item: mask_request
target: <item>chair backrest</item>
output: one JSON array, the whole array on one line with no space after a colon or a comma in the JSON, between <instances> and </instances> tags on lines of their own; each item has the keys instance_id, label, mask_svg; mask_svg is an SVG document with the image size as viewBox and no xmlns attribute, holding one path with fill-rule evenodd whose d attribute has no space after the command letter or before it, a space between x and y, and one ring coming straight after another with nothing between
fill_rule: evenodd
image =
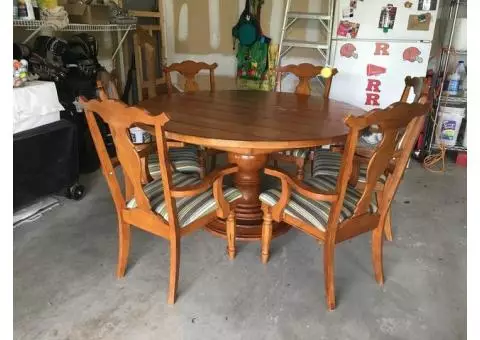
<instances>
[{"instance_id":1,"label":"chair backrest","mask_svg":"<svg viewBox=\"0 0 480 340\"><path fill-rule=\"evenodd\" d=\"M311 91L310 80L319 75L324 67L322 66L317 66L307 63L302 63L298 65L291 64L277 68L276 88L278 88L281 93L281 78L284 73L291 73L299 78L299 83L296 88L295 93L299 94L310 95ZM325 78L325 86L323 95L324 99L329 97L332 79L338 72L337 68L333 68L331 77Z\"/></svg>"},{"instance_id":2,"label":"chair backrest","mask_svg":"<svg viewBox=\"0 0 480 340\"><path fill-rule=\"evenodd\" d=\"M419 132L418 127L423 121L430 107L428 103L424 104L420 103L412 103L412 104L397 102L384 109L375 109L362 116L356 117L350 116L345 119L345 123L350 129L342 159L340 174L337 181L336 191L339 196L338 201L334 203L334 207L330 216L329 224L336 225L338 221L343 205L344 199L354 166L354 158L358 137L360 131L371 125L377 125L380 129L382 133L382 140L377 146L368 162L366 177L366 183L361 197L357 203L355 208L353 217L359 216L368 212L372 197L380 177L386 173L390 163L397 151L403 150L397 150L399 140L404 134L409 136L404 139L409 141L413 139L415 133ZM386 213L387 205L381 207ZM407 147L405 142L401 148Z\"/></svg>"},{"instance_id":3,"label":"chair backrest","mask_svg":"<svg viewBox=\"0 0 480 340\"><path fill-rule=\"evenodd\" d=\"M166 140L163 126L169 121L169 117L164 113L156 116L151 116L144 110L138 107L129 107L121 101L109 99L103 89L99 89L99 99L87 101L81 100L87 116L87 120L93 136L104 174L112 194L118 214L126 207L126 200L123 196L111 162L101 138L100 132L96 124L91 124L95 121L94 112L98 114L110 127L118 158L126 177L133 189L133 195L137 204L137 208L147 213L152 213L150 203L143 189L142 180L142 165L141 158L135 146L130 139L129 128L140 124L154 127L160 164L161 179L163 184L164 196L168 212L169 225L178 225L176 209L171 193L172 185L172 174L168 161Z\"/></svg>"},{"instance_id":4,"label":"chair backrest","mask_svg":"<svg viewBox=\"0 0 480 340\"><path fill-rule=\"evenodd\" d=\"M154 38L145 30L140 28L137 28L133 36L134 50L136 73L136 77L138 97L138 101L144 100L143 91L145 88L147 91L147 99L155 97L157 95L156 90L157 83L156 70L156 51L157 45ZM143 60L145 60L145 65L143 64Z\"/></svg>"},{"instance_id":5,"label":"chair backrest","mask_svg":"<svg viewBox=\"0 0 480 340\"><path fill-rule=\"evenodd\" d=\"M405 79L405 86L401 96L400 101L401 102L407 103L408 98L412 89L414 93L414 97L412 103L419 103L426 104L428 101L429 90L430 88L426 77L413 77L407 76ZM373 132L378 132L378 128L375 126L370 126L360 134L369 134ZM404 148L404 152L410 154L413 148L415 140L420 132L421 128L420 127L417 135L412 137L411 149ZM368 157L371 152L369 147L368 150L359 150L359 154ZM400 149L400 146L406 139L405 135L399 140L397 149Z\"/></svg>"},{"instance_id":6,"label":"chair backrest","mask_svg":"<svg viewBox=\"0 0 480 340\"><path fill-rule=\"evenodd\" d=\"M413 77L407 76L405 79L405 87L402 94L400 102L407 102L411 89L413 89L414 94L414 98L412 103L417 103L426 104L429 102L428 97L429 89L429 85L426 77ZM423 125L421 126L419 122L414 130L418 130L418 133L411 135L407 135L406 131L400 139L397 146L397 150L401 150L409 156L413 148L415 142L420 132ZM422 120L422 124L424 124L424 120ZM408 157L407 160L408 163Z\"/></svg>"},{"instance_id":7,"label":"chair backrest","mask_svg":"<svg viewBox=\"0 0 480 340\"><path fill-rule=\"evenodd\" d=\"M403 102L407 102L411 90L412 88L415 95L412 102L415 103L419 101L422 96L428 97L429 85L426 77L414 77L406 76L404 82L405 80L405 85L400 101Z\"/></svg>"},{"instance_id":8,"label":"chair backrest","mask_svg":"<svg viewBox=\"0 0 480 340\"><path fill-rule=\"evenodd\" d=\"M167 90L170 96L173 92L173 86L171 78L171 72L177 72L181 74L185 78L184 91L187 92L194 92L199 90L199 86L195 79L196 75L202 70L208 70L210 77L210 91L213 92L215 91L215 85L214 70L218 67L218 63L209 64L202 62L196 62L189 60L178 63L174 63L164 68L165 76L166 76Z\"/></svg>"}]
</instances>

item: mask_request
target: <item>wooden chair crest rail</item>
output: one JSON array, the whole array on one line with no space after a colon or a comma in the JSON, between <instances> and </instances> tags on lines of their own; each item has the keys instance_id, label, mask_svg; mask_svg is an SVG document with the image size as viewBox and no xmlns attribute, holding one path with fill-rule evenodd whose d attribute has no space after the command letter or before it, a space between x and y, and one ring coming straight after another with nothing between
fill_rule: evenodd
<instances>
[{"instance_id":1,"label":"wooden chair crest rail","mask_svg":"<svg viewBox=\"0 0 480 340\"><path fill-rule=\"evenodd\" d=\"M169 117L164 113L154 116L150 115L144 110L138 107L129 107L122 102L108 99L103 89L99 89L99 99L88 101L81 99L100 159L102 170L112 195L118 217L119 243L117 277L123 277L126 269L130 244L130 228L134 226L170 241L170 277L168 297L168 303L174 303L178 281L180 254L180 238L204 226L218 217L226 220L228 240L228 254L232 259L235 254L235 214L231 206L242 194L235 188L222 187L223 177L238 172L238 167L233 165L212 172L202 180L195 176L179 173L173 174L168 162L167 145L164 129ZM130 139L128 129L138 124L153 126L156 137L156 146L160 161L161 178L146 184L142 178L142 168L141 157ZM125 174L125 181L131 189L126 195L122 194L112 163L108 155L95 120L94 111L110 126L119 162Z\"/></svg>"},{"instance_id":2,"label":"wooden chair crest rail","mask_svg":"<svg viewBox=\"0 0 480 340\"><path fill-rule=\"evenodd\" d=\"M307 63L303 63L298 65L294 65L292 64L277 68L276 89L277 87L281 93L281 80L284 73L291 73L299 78L299 82L294 93L304 95L311 95L311 90L310 81L319 75L324 67L322 66L317 66ZM296 175L299 180L302 180L304 176L304 168L306 159L310 159L313 165L313 159L310 158L311 150L309 149L293 149L271 154L271 157L274 161L275 167L277 167L279 161L283 161L296 164ZM333 77L338 73L338 69L334 68L331 76L325 79L325 85L323 95L324 98L328 100Z\"/></svg>"},{"instance_id":3,"label":"wooden chair crest rail","mask_svg":"<svg viewBox=\"0 0 480 340\"><path fill-rule=\"evenodd\" d=\"M372 256L375 278L380 285L384 282L382 266L383 232L386 217L396 190L395 185L389 185L395 177L389 177L382 191L383 199L377 203L374 194L379 180L388 170L391 160L395 157L398 145L405 147L407 143L399 143L404 131L408 134L413 134L425 117L430 105L417 103L410 104L398 102L383 110L373 110L362 116L356 117L350 116L345 119L345 124L350 128L341 161L339 177L325 176L314 177L303 182L290 177L287 173L277 169L266 169L265 174L280 178L282 188L276 188L265 191L260 196L264 213L264 222L262 228L262 245L261 258L264 263L268 261L272 226L272 221L283 221L309 234L324 244L324 270L327 307L330 311L335 308L334 269L334 252L336 244L372 230ZM367 165L365 186L361 192L353 186L355 176L363 159L354 154L360 131L372 125L378 126L383 135L383 139L375 150ZM393 171L401 172L400 166Z\"/></svg>"},{"instance_id":4,"label":"wooden chair crest rail","mask_svg":"<svg viewBox=\"0 0 480 340\"><path fill-rule=\"evenodd\" d=\"M310 81L319 75L324 67L325 66L316 66L309 63L302 63L297 65L291 64L277 68L276 87L281 93L281 82L282 76L286 73L291 73L299 78L299 82L296 88L295 93L299 94L310 95L311 91ZM325 86L323 94L324 98L329 98L330 89L331 87L332 79L338 72L337 68L332 68L332 74L329 78L324 78L325 82Z\"/></svg>"}]
</instances>

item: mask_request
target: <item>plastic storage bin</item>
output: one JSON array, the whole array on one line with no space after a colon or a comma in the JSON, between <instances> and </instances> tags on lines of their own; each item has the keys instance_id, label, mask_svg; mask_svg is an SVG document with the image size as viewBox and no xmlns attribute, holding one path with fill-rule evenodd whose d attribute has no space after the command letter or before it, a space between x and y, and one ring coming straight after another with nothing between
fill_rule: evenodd
<instances>
[{"instance_id":1,"label":"plastic storage bin","mask_svg":"<svg viewBox=\"0 0 480 340\"><path fill-rule=\"evenodd\" d=\"M454 107L440 106L438 121L436 129L436 144L443 144L446 146L455 146L462 121L465 116L465 108L460 108Z\"/></svg>"}]
</instances>

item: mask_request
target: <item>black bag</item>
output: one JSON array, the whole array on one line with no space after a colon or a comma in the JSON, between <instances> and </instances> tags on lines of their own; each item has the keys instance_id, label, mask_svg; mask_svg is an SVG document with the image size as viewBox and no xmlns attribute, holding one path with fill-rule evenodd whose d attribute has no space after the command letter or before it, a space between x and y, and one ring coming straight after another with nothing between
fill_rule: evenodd
<instances>
[{"instance_id":1,"label":"black bag","mask_svg":"<svg viewBox=\"0 0 480 340\"><path fill-rule=\"evenodd\" d=\"M248 46L252 45L259 39L261 32L259 20L251 13L250 6L250 0L246 0L245 8L240 16L239 20L236 25L232 29L232 36L236 39L238 39L241 45Z\"/></svg>"},{"instance_id":2,"label":"black bag","mask_svg":"<svg viewBox=\"0 0 480 340\"><path fill-rule=\"evenodd\" d=\"M29 68L31 72L39 76L40 80L53 81L57 83L62 82L67 76L68 70L64 66L63 59L62 59L67 49L68 45L66 41L58 38L46 36L39 36L35 41L29 60Z\"/></svg>"},{"instance_id":3,"label":"black bag","mask_svg":"<svg viewBox=\"0 0 480 340\"><path fill-rule=\"evenodd\" d=\"M98 53L98 44L94 36L85 33L81 33L73 36L68 42L68 48L63 57L63 61L67 68L72 69L77 69L86 77L94 78L98 70L102 68L97 59Z\"/></svg>"}]
</instances>

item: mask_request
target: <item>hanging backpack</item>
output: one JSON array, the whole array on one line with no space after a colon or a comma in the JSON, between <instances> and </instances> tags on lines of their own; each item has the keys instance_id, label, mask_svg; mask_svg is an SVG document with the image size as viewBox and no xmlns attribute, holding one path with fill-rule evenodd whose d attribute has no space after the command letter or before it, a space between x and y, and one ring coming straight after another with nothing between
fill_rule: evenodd
<instances>
[{"instance_id":1,"label":"hanging backpack","mask_svg":"<svg viewBox=\"0 0 480 340\"><path fill-rule=\"evenodd\" d=\"M263 80L266 76L266 72L268 68L268 43L266 43L260 39L250 46L239 45L237 53L237 76L238 78L254 80Z\"/></svg>"},{"instance_id":2,"label":"hanging backpack","mask_svg":"<svg viewBox=\"0 0 480 340\"><path fill-rule=\"evenodd\" d=\"M261 32L259 20L251 13L250 8L250 0L246 0L245 8L241 14L239 20L236 25L232 29L232 36L236 39L238 39L240 44L244 46L250 46L256 42L259 39Z\"/></svg>"},{"instance_id":3,"label":"hanging backpack","mask_svg":"<svg viewBox=\"0 0 480 340\"><path fill-rule=\"evenodd\" d=\"M237 55L237 77L241 79L254 80L265 80L268 69L268 53L270 40L271 39L263 35L259 20L261 12L261 7L264 1L257 1L255 4L257 13L254 16L250 11L250 1L246 0L246 6L240 18L239 22L233 29L234 34L237 27L238 36L242 38L242 32L245 32L243 39L245 43L244 44L240 38L236 38L239 40ZM254 37L253 31L247 28L248 25L255 27L255 34L256 40L251 41ZM249 18L248 24L244 23L242 25L242 20L247 17Z\"/></svg>"}]
</instances>

